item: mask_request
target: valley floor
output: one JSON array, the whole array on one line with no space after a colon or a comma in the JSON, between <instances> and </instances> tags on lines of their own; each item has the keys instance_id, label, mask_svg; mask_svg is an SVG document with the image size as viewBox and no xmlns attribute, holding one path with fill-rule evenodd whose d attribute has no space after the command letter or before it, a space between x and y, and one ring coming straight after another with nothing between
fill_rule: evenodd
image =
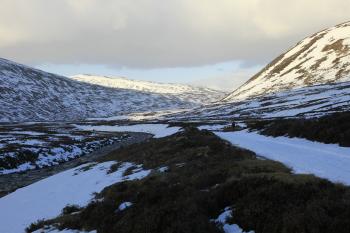
<instances>
[{"instance_id":1,"label":"valley floor","mask_svg":"<svg viewBox=\"0 0 350 233\"><path fill-rule=\"evenodd\" d=\"M146 124L126 126L100 125L87 125L74 125L81 130L85 130L117 132L126 130L153 133L156 139L129 147L122 148L115 153L113 149L84 161L89 163L57 174L20 189L0 199L0 219L7 224L0 224L0 232L19 233L31 224L43 219L60 218L48 221L48 227L42 232L77 232L75 231L58 231L50 224L60 224L82 230L94 231L96 226L90 218L95 218L99 210L104 215L113 210L115 221L129 221L132 215L126 215L135 203L137 209L151 208L154 212L147 213L156 219L161 217L163 212L182 216L190 222L189 216L198 212L202 213L196 220L210 228L209 232L245 233L241 226L248 231L253 229L257 232L279 232L284 229L289 233L295 232L295 227L300 230L308 228L303 219L319 216L316 222L311 221L312 229L326 229L318 232L328 232L327 230L338 228L346 217L349 209L343 201L347 202L346 193L350 193L347 187L329 182L310 175L296 175L292 173L314 175L347 185L350 185L350 152L348 148L332 144L326 144L298 138L276 137L265 136L245 130L228 132L221 131L225 125L211 125L198 127L214 132L216 136L208 131L188 130L179 131L179 127L171 127L161 124ZM148 206L153 197L167 202L158 203L174 209L165 210L157 204ZM79 205L75 213L61 213L67 205ZM174 206L167 201L166 192L180 203ZM309 208L309 214L298 220L299 211ZM334 214L322 216L323 207ZM30 229L45 229L41 222ZM208 206L198 206L194 202L209 202ZM107 216L100 216L106 225L110 224ZM178 193L176 186L178 181L183 192ZM201 226L193 226L193 232L200 231ZM185 206L191 209L183 212L178 209ZM81 225L74 225L77 221L74 216L81 219ZM325 227L322 222L333 222L331 226ZM148 198L133 195L140 192ZM286 223L289 218L295 218L294 222ZM229 141L234 147L229 146L222 139ZM218 227L211 229L210 221ZM208 223L203 223L204 215L208 219ZM96 232L105 232L106 228L101 228ZM278 210L270 205L279 205ZM135 219L141 219L140 215L135 215ZM282 162L286 167L272 160ZM125 191L123 184L130 189ZM251 151L241 150L237 146ZM131 232L140 232L134 228ZM317 203L314 210L312 203ZM277 219L277 215L285 218ZM142 178L146 181L138 182ZM269 220L269 224L262 214ZM122 229L127 232L128 227Z\"/></svg>"}]
</instances>

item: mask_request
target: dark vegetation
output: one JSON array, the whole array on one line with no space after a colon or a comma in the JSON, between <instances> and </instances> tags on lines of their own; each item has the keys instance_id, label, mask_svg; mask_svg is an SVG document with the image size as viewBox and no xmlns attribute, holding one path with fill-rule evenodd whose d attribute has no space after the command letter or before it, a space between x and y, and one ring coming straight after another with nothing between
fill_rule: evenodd
<instances>
[{"instance_id":1,"label":"dark vegetation","mask_svg":"<svg viewBox=\"0 0 350 233\"><path fill-rule=\"evenodd\" d=\"M0 169L9 169L17 167L20 164L27 162L35 163L39 155L29 150L24 149L18 151L18 156L12 157L14 156L9 156L1 157L0 160Z\"/></svg>"},{"instance_id":2,"label":"dark vegetation","mask_svg":"<svg viewBox=\"0 0 350 233\"><path fill-rule=\"evenodd\" d=\"M327 143L336 143L342 146L350 147L350 112L343 112L341 113L335 113L331 115L324 116L320 118L304 119L293 119L271 120L266 120L250 122L248 123L248 127L252 129L259 130L262 134L276 137L277 136L281 136L298 137L305 138L309 140L322 142Z\"/></svg>"},{"instance_id":3,"label":"dark vegetation","mask_svg":"<svg viewBox=\"0 0 350 233\"><path fill-rule=\"evenodd\" d=\"M63 208L62 213L64 215L71 214L77 212L81 210L81 207L80 207L76 205L67 205L67 206Z\"/></svg>"},{"instance_id":4,"label":"dark vegetation","mask_svg":"<svg viewBox=\"0 0 350 233\"><path fill-rule=\"evenodd\" d=\"M219 138L209 131L200 131L194 128L189 128L184 131L168 137L157 139L123 148L111 153L102 159L102 161L115 160L121 162L126 161L144 165L144 168L153 169L150 175L141 180L127 181L107 187L100 193L96 195L96 199L78 213L70 214L63 214L55 219L39 222L31 225L27 230L31 232L46 225L53 225L60 229L68 228L72 229L95 230L99 233L109 232L130 233L186 233L223 232L211 219L215 219L222 212L224 208L230 206L234 211L233 218L228 221L239 224L245 231L253 230L257 233L327 233L331 232L346 233L350 232L350 189L340 184L334 184L326 180L309 175L295 175L286 167L278 162L257 159L253 152L234 147ZM118 210L119 205L124 202L130 202L134 204L124 210ZM159 168L165 166L169 167L166 172L159 172Z\"/></svg>"}]
</instances>

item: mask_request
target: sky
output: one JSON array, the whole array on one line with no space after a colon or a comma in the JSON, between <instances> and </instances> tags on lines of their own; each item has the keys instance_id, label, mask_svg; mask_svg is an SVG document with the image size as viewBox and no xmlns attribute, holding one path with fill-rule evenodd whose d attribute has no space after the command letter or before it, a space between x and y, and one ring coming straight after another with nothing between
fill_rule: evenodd
<instances>
[{"instance_id":1,"label":"sky","mask_svg":"<svg viewBox=\"0 0 350 233\"><path fill-rule=\"evenodd\" d=\"M117 76L162 82L186 83L228 90L234 90L277 56L304 38L321 30L349 20L350 5L348 0L176 0L13 0L0 0L0 57L12 60L52 72L68 76L83 73L99 75Z\"/></svg>"}]
</instances>

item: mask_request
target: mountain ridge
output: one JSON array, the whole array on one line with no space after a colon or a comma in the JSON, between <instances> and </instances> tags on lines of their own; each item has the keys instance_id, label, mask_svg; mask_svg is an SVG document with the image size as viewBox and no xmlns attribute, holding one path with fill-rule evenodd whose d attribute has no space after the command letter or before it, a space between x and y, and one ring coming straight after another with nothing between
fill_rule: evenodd
<instances>
[{"instance_id":1,"label":"mountain ridge","mask_svg":"<svg viewBox=\"0 0 350 233\"><path fill-rule=\"evenodd\" d=\"M338 82L350 81L350 21L326 29L305 38L284 53L276 58L241 86L223 99L223 101L233 101L286 90L314 85Z\"/></svg>"},{"instance_id":2,"label":"mountain ridge","mask_svg":"<svg viewBox=\"0 0 350 233\"><path fill-rule=\"evenodd\" d=\"M68 78L75 79L83 79L87 77L92 77L103 78L112 79L123 80L133 82L144 83L160 85L165 86L169 85L170 86L179 86L196 88L201 89L206 89L214 91L222 92L219 88L204 87L191 84L176 83L170 82L161 82L145 80L141 80L130 78L123 76L116 76L102 75L86 73L82 73L80 74L79 74L68 76Z\"/></svg>"},{"instance_id":3,"label":"mountain ridge","mask_svg":"<svg viewBox=\"0 0 350 233\"><path fill-rule=\"evenodd\" d=\"M199 104L204 103L209 103L217 101L222 97L223 97L225 92L208 88L198 87L190 85L183 84L163 83L148 81L136 80L130 79L123 77L115 77L92 75L84 74L80 74L69 77L76 81L97 85L112 88L118 88L134 90L152 93L175 95L179 98L190 102L194 102Z\"/></svg>"},{"instance_id":4,"label":"mountain ridge","mask_svg":"<svg viewBox=\"0 0 350 233\"><path fill-rule=\"evenodd\" d=\"M120 115L137 112L166 110L173 109L185 109L197 107L203 104L208 98L200 98L207 95L207 92L199 94L194 96L184 95L179 96L159 93L146 92L139 90L105 87L88 83L79 82L70 78L46 72L5 59L0 58L0 89L1 93L0 100L0 122L48 121L66 121L81 120L93 117L106 117ZM195 97L195 101L190 101Z\"/></svg>"}]
</instances>

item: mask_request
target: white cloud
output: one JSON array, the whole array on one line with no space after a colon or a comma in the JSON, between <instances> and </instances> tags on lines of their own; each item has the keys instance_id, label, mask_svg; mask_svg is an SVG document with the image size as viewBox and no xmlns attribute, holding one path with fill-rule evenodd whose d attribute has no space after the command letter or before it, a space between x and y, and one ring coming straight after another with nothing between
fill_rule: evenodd
<instances>
[{"instance_id":1,"label":"white cloud","mask_svg":"<svg viewBox=\"0 0 350 233\"><path fill-rule=\"evenodd\" d=\"M347 0L184 0L103 0L1 0L0 17L0 56L29 64L51 63L66 64L82 63L105 64L112 66L125 66L141 68L151 68L206 65L231 60L246 60L253 64L265 63L303 38L319 30L349 19L350 5Z\"/></svg>"}]
</instances>

